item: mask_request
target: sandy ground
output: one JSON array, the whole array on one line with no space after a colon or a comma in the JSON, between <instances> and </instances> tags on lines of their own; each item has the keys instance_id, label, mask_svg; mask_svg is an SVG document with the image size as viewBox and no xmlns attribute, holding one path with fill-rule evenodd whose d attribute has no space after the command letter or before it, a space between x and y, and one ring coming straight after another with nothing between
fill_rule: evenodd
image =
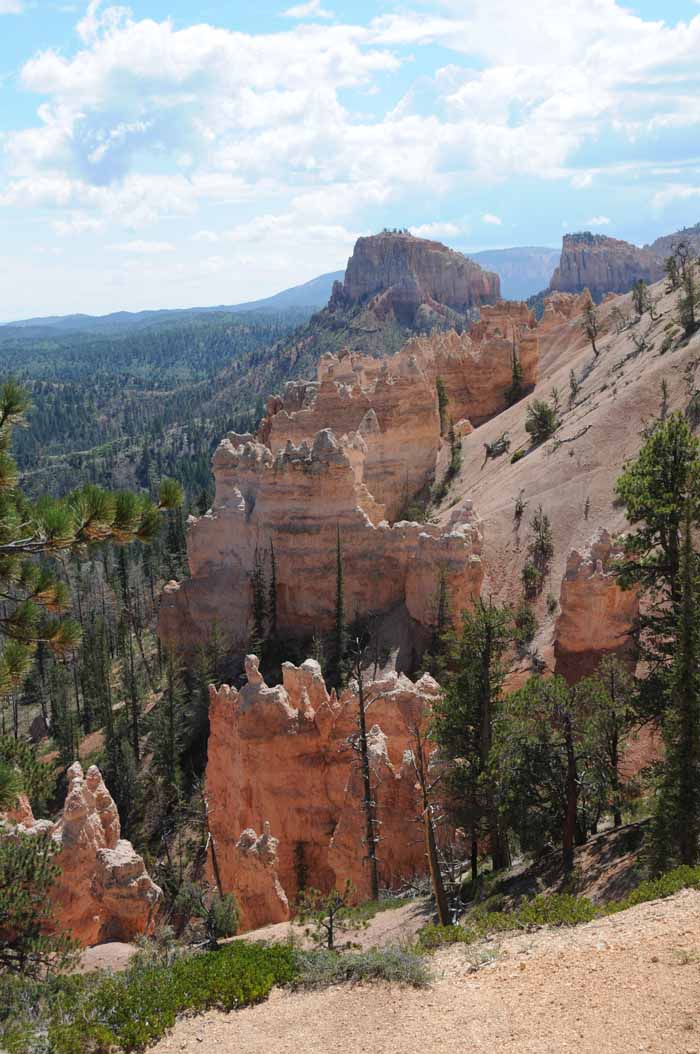
<instances>
[{"instance_id":1,"label":"sandy ground","mask_svg":"<svg viewBox=\"0 0 700 1054\"><path fill-rule=\"evenodd\" d=\"M153 1049L158 1054L213 1052L220 1054L426 1054L486 1052L490 1054L624 1054L637 1051L700 1054L700 892L686 891L670 899L643 905L613 917L573 929L520 934L470 948L455 946L433 957L434 982L425 991L389 985L345 986L319 992L297 993L275 991L266 1004L228 1015L216 1012L183 1021Z\"/></svg>"}]
</instances>

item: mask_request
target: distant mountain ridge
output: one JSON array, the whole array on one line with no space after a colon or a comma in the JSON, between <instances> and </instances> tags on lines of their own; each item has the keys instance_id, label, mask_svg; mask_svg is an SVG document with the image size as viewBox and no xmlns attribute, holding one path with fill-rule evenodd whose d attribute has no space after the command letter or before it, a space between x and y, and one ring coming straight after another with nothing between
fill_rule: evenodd
<instances>
[{"instance_id":1,"label":"distant mountain ridge","mask_svg":"<svg viewBox=\"0 0 700 1054\"><path fill-rule=\"evenodd\" d=\"M559 262L560 250L552 247L532 246L525 246L466 253L467 257L499 275L501 282L501 294L504 299L525 300L548 285L554 270Z\"/></svg>"},{"instance_id":2,"label":"distant mountain ridge","mask_svg":"<svg viewBox=\"0 0 700 1054\"><path fill-rule=\"evenodd\" d=\"M34 330L49 330L54 333L65 332L112 333L155 323L187 321L197 316L238 313L254 311L283 311L289 308L308 308L310 313L326 305L330 297L334 281L343 278L343 271L324 274L307 282L262 299L238 304L178 309L159 309L136 312L120 311L101 316L93 316L85 314L39 317L8 322L0 325L0 333L9 329Z\"/></svg>"}]
</instances>

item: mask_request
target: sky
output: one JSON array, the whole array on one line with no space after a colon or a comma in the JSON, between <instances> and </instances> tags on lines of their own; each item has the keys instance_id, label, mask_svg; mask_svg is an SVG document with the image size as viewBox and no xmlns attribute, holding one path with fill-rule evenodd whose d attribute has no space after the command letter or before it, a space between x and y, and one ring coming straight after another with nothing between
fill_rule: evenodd
<instances>
[{"instance_id":1,"label":"sky","mask_svg":"<svg viewBox=\"0 0 700 1054\"><path fill-rule=\"evenodd\" d=\"M563 232L588 229L641 243L700 220L700 0L529 0L281 0L132 0L130 6L95 0L0 0L0 321L40 315L236 303L264 296L344 266L357 236L401 226L464 251L520 245L559 245Z\"/></svg>"}]
</instances>

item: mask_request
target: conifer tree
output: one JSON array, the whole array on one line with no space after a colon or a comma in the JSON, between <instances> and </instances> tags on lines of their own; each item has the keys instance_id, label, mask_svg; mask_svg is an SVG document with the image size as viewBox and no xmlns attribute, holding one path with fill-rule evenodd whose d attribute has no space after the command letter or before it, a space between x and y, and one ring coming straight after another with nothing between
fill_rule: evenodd
<instances>
[{"instance_id":1,"label":"conifer tree","mask_svg":"<svg viewBox=\"0 0 700 1054\"><path fill-rule=\"evenodd\" d=\"M113 541L123 544L134 540L151 541L158 530L160 509L178 507L182 497L179 487L170 480L163 484L158 508L146 497L127 492L113 494L90 484L60 500L45 498L31 503L19 489L17 466L10 452L13 428L23 421L29 406L27 395L14 381L6 381L0 388L0 588L4 596L5 612L0 628L4 643L0 660L0 692L6 693L23 681L30 669L37 645L43 641L56 655L65 655L73 650L81 633L75 620L65 617L69 599L67 588L52 566L51 558L61 552L84 548L95 542Z\"/></svg>"},{"instance_id":2,"label":"conifer tree","mask_svg":"<svg viewBox=\"0 0 700 1054\"><path fill-rule=\"evenodd\" d=\"M433 734L447 763L447 781L452 811L456 820L468 832L471 842L472 875L476 877L478 840L488 833L495 869L507 866L509 859L507 840L497 805L497 792L490 768L494 726L502 701L501 695L505 673L502 659L514 633L511 611L480 599L473 610L464 613L461 634L448 663L443 695L434 705Z\"/></svg>"},{"instance_id":3,"label":"conifer tree","mask_svg":"<svg viewBox=\"0 0 700 1054\"><path fill-rule=\"evenodd\" d=\"M696 865L700 854L700 642L699 625L700 609L698 585L698 559L693 547L692 532L692 510L689 501L685 507L680 564L680 599L677 608L677 626L671 684L670 704L665 715L663 728L666 753L654 819L652 842L653 865L660 872L675 863Z\"/></svg>"},{"instance_id":4,"label":"conifer tree","mask_svg":"<svg viewBox=\"0 0 700 1054\"><path fill-rule=\"evenodd\" d=\"M270 580L268 594L268 603L267 607L269 631L269 636L272 641L277 641L278 629L278 607L277 584L276 559L273 542L270 540Z\"/></svg>"},{"instance_id":5,"label":"conifer tree","mask_svg":"<svg viewBox=\"0 0 700 1054\"><path fill-rule=\"evenodd\" d=\"M256 548L253 571L251 576L252 592L252 624L249 648L250 652L262 658L267 638L268 594L265 572L259 550Z\"/></svg>"},{"instance_id":6,"label":"conifer tree","mask_svg":"<svg viewBox=\"0 0 700 1054\"><path fill-rule=\"evenodd\" d=\"M336 589L333 640L332 679L334 685L337 689L345 683L346 675L347 640L347 629L345 611L345 594L343 556L341 542L340 526L337 530L336 559Z\"/></svg>"},{"instance_id":7,"label":"conifer tree","mask_svg":"<svg viewBox=\"0 0 700 1054\"><path fill-rule=\"evenodd\" d=\"M682 587L681 572L682 531L684 516L689 515L692 527L700 523L700 445L681 413L674 413L658 423L646 440L637 458L626 466L616 485L616 491L632 529L625 537L625 556L618 569L618 577L623 587L637 586L646 599L645 608L640 618L640 642L642 655L649 667L650 673L642 694L651 716L660 714L669 695L668 673L674 656Z\"/></svg>"}]
</instances>

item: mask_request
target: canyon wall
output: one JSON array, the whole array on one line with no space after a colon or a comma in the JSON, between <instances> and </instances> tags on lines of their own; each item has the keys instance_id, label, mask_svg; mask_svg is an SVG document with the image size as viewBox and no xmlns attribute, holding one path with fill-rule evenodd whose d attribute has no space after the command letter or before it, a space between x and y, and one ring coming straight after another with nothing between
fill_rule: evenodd
<instances>
[{"instance_id":1,"label":"canyon wall","mask_svg":"<svg viewBox=\"0 0 700 1054\"><path fill-rule=\"evenodd\" d=\"M580 293L587 287L595 301L599 301L608 293L627 293L640 278L650 284L658 281L664 276L663 259L650 249L638 247L630 243L605 236L583 232L564 236L560 261L550 282L550 289L554 291Z\"/></svg>"},{"instance_id":2,"label":"canyon wall","mask_svg":"<svg viewBox=\"0 0 700 1054\"><path fill-rule=\"evenodd\" d=\"M555 629L555 647L556 669L572 682L592 672L605 654L631 655L632 633L639 617L639 597L636 589L622 590L612 568L623 556L622 545L605 530L600 528L583 552L574 550L569 554L560 594L560 610Z\"/></svg>"},{"instance_id":3,"label":"canyon wall","mask_svg":"<svg viewBox=\"0 0 700 1054\"><path fill-rule=\"evenodd\" d=\"M303 640L332 628L335 604L338 538L341 546L345 584L345 612L349 622L357 613L384 612L400 604L417 623L429 628L434 622L434 606L441 575L446 574L455 611L470 604L481 589L480 533L477 519L469 508L464 510L464 520L446 529L430 524L400 522L390 526L371 494L356 478L367 447L358 432L339 441L329 429L317 433L312 445L290 443L276 454L253 438L230 435L220 444L213 461L217 490L212 510L190 524L187 541L191 578L165 586L159 616L159 632L163 641L187 652L208 641L216 625L234 651L244 649L249 638L253 572L259 563L270 573L272 548L275 556L278 630L282 636Z\"/></svg>"},{"instance_id":4,"label":"canyon wall","mask_svg":"<svg viewBox=\"0 0 700 1054\"><path fill-rule=\"evenodd\" d=\"M318 662L308 659L300 667L283 663L283 685L269 688L262 679L255 656L246 657L247 684L239 691L227 686L210 689L210 732L206 778L209 823L221 887L238 895L245 926L284 919L301 886L330 890L350 879L362 900L370 894L361 777L356 748L358 701L352 689L328 693ZM415 684L403 675L394 674L364 686L370 760L379 836L377 855L381 885L391 888L425 870L424 848L419 828L420 804L412 759L413 727L422 727L439 686L426 674ZM253 903L247 877L241 871L240 830L252 829L249 837L264 826L275 835L275 861L261 885L262 901Z\"/></svg>"},{"instance_id":5,"label":"canyon wall","mask_svg":"<svg viewBox=\"0 0 700 1054\"><path fill-rule=\"evenodd\" d=\"M97 767L92 765L86 775L77 761L67 770L68 790L62 814L56 823L46 820L35 820L26 798L21 800L17 809L7 815L4 836L11 837L13 830L38 836L48 836L56 843L57 851L53 859L60 872L51 894L57 927L66 931L82 945L88 946L108 941L130 941L151 930L161 898L161 891L148 876L142 858L128 841L121 839L118 811Z\"/></svg>"}]
</instances>

